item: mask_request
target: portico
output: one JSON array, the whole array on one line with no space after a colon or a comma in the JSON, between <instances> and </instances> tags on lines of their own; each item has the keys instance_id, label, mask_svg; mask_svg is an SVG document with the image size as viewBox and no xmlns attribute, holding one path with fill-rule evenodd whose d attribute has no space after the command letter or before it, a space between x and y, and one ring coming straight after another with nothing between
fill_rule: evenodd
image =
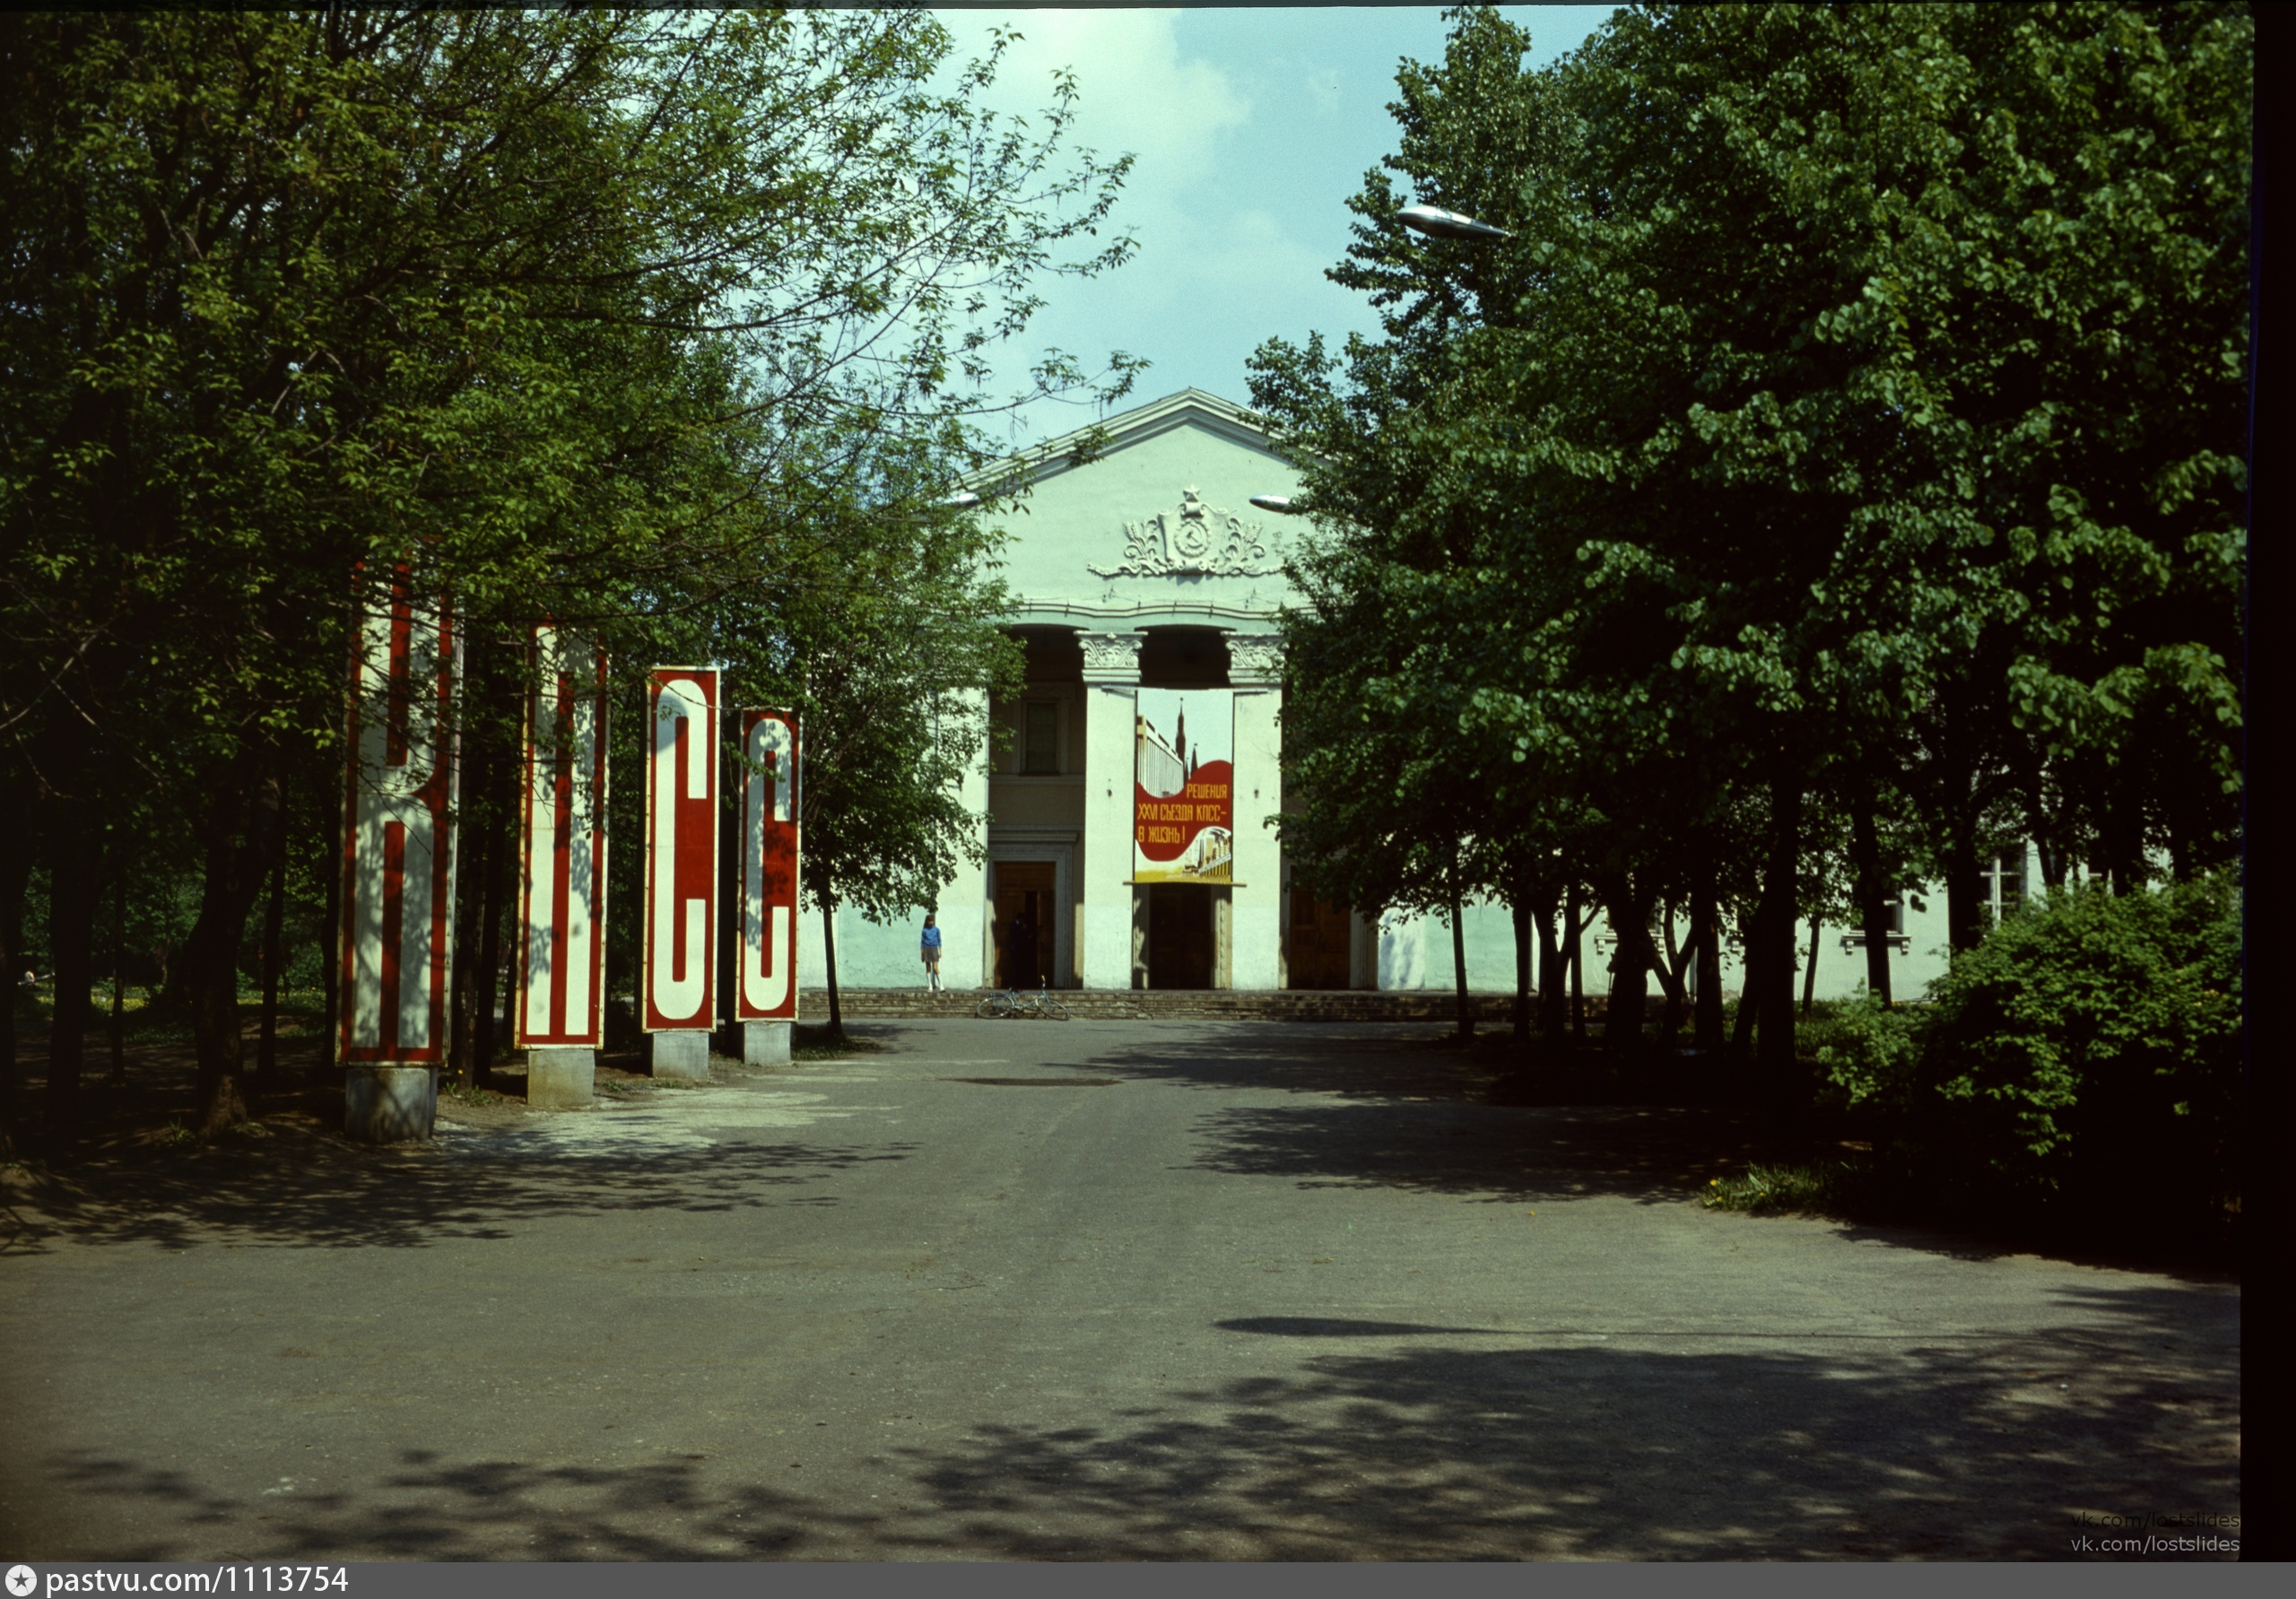
<instances>
[{"instance_id":1,"label":"portico","mask_svg":"<svg viewBox=\"0 0 2296 1599\"><path fill-rule=\"evenodd\" d=\"M984 977L1010 983L1036 973L1059 986L1272 989L1284 985L1283 856L1271 819L1281 810L1281 647L1274 616L1287 596L1278 519L1252 510L1251 495L1292 487L1296 479L1240 407L1190 390L1108 421L1109 443L1088 465L1072 463L1079 439L1056 440L1038 453L1025 516L1013 518L1005 563L1022 594L1011 624L1028 652L1027 686L990 711L1010 732L1010 748L988 758L982 950ZM1233 776L1227 820L1205 845L1225 866L1197 869L1195 881L1140 881L1135 786L1143 689L1175 691L1198 726L1186 742L1230 760Z\"/></svg>"}]
</instances>

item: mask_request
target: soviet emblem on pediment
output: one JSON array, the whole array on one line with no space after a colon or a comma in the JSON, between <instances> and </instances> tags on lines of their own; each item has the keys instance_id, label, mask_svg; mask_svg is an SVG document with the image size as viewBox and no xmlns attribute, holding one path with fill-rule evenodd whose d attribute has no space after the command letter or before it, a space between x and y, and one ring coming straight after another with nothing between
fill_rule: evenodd
<instances>
[{"instance_id":1,"label":"soviet emblem on pediment","mask_svg":"<svg viewBox=\"0 0 2296 1599\"><path fill-rule=\"evenodd\" d=\"M1261 537L1261 524L1248 524L1227 511L1203 504L1195 487L1188 487L1178 509L1123 525L1126 541L1121 562L1113 567L1088 566L1099 577L1259 577L1280 572L1281 563L1272 561Z\"/></svg>"}]
</instances>

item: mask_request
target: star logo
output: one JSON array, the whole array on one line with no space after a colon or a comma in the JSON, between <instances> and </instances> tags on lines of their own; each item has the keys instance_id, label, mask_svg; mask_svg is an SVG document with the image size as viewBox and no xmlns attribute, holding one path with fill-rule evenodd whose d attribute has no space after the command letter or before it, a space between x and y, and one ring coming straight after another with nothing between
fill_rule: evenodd
<instances>
[{"instance_id":1,"label":"star logo","mask_svg":"<svg viewBox=\"0 0 2296 1599\"><path fill-rule=\"evenodd\" d=\"M28 1599L38 1585L37 1574L30 1566L20 1563L11 1567L6 1575L5 1583L8 1593L16 1599Z\"/></svg>"}]
</instances>

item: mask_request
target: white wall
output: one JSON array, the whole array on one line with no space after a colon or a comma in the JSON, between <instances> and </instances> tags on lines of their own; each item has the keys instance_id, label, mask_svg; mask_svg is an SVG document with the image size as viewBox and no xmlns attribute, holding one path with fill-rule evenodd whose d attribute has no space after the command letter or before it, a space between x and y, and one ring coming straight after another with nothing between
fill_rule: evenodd
<instances>
[{"instance_id":1,"label":"white wall","mask_svg":"<svg viewBox=\"0 0 2296 1599\"><path fill-rule=\"evenodd\" d=\"M1412 917L1383 917L1378 932L1378 986L1395 990L1448 990L1456 982L1448 917L1438 916ZM1892 995L1900 1000L1920 997L1926 985L1945 974L1950 939L1943 883L1931 883L1916 890L1904 905L1902 922L1907 943L1891 954ZM1473 992L1512 992L1514 970L1512 921L1504 905L1478 901L1465 908L1467 985ZM1867 968L1863 943L1848 942L1854 927L1827 925L1820 927L1815 998L1833 1000L1854 998L1864 991ZM1582 941L1586 992L1591 997L1607 993L1612 943L1600 914ZM1737 993L1744 986L1743 949L1726 938L1722 965L1724 992ZM1812 928L1803 920L1796 927L1797 997L1806 971ZM2028 850L2026 878L2030 891L2039 891L2039 860ZM1677 924L1677 942L1687 936L1687 924ZM1654 978L1649 991L1659 993Z\"/></svg>"}]
</instances>

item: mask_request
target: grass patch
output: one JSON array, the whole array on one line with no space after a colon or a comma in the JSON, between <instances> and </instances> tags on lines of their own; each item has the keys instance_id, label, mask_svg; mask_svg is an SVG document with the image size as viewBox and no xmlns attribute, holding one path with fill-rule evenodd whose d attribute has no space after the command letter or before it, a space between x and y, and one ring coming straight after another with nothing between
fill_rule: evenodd
<instances>
[{"instance_id":1,"label":"grass patch","mask_svg":"<svg viewBox=\"0 0 2296 1599\"><path fill-rule=\"evenodd\" d=\"M450 1082L440 1084L439 1093L441 1099L456 1104L468 1106L489 1106L509 1103L509 1098L493 1091L457 1082Z\"/></svg>"},{"instance_id":2,"label":"grass patch","mask_svg":"<svg viewBox=\"0 0 2296 1599\"><path fill-rule=\"evenodd\" d=\"M1822 1160L1798 1164L1750 1164L1742 1178L1711 1179L1700 1201L1705 1208L1755 1213L1800 1213L1847 1217L1866 1195L1870 1173L1848 1161Z\"/></svg>"}]
</instances>

